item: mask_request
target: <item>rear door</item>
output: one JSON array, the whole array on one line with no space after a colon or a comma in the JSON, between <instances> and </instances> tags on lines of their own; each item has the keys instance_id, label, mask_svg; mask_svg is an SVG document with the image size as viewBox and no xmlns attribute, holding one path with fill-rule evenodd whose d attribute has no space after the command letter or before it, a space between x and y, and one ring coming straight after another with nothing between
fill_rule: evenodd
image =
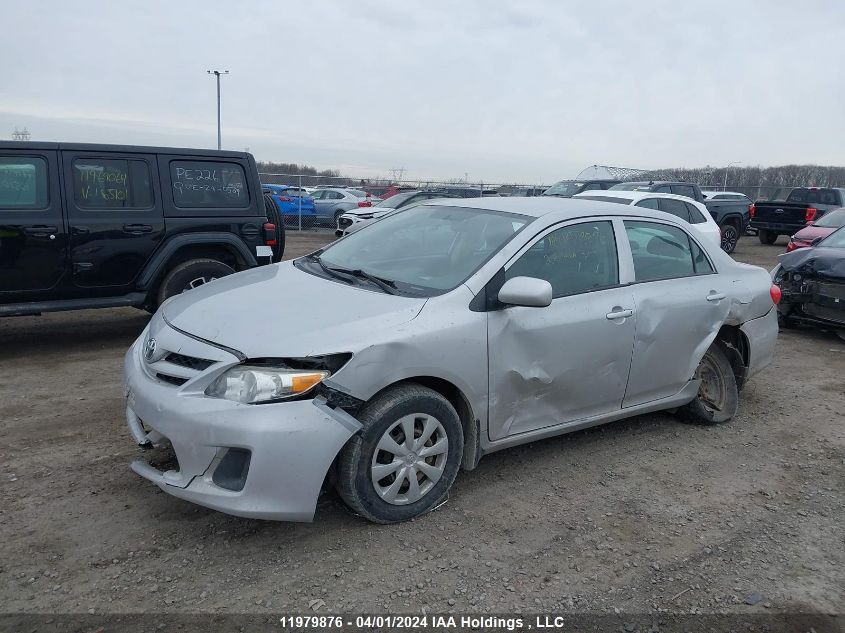
<instances>
[{"instance_id":1,"label":"rear door","mask_svg":"<svg viewBox=\"0 0 845 633\"><path fill-rule=\"evenodd\" d=\"M89 294L93 288L97 294L110 295L127 291L164 236L165 230L155 156L136 153L63 151L62 156L65 192L68 208L69 238L73 285Z\"/></svg>"},{"instance_id":2,"label":"rear door","mask_svg":"<svg viewBox=\"0 0 845 633\"><path fill-rule=\"evenodd\" d=\"M718 274L697 241L677 226L644 220L625 220L624 225L633 258L635 281L630 287L636 306L636 332L631 370L623 405L629 407L668 397L679 392L693 376L701 358L714 339L730 308L730 281Z\"/></svg>"},{"instance_id":3,"label":"rear door","mask_svg":"<svg viewBox=\"0 0 845 633\"><path fill-rule=\"evenodd\" d=\"M59 283L66 270L67 256L67 231L63 219L56 151L16 150L0 150L0 297L5 302L35 300Z\"/></svg>"}]
</instances>

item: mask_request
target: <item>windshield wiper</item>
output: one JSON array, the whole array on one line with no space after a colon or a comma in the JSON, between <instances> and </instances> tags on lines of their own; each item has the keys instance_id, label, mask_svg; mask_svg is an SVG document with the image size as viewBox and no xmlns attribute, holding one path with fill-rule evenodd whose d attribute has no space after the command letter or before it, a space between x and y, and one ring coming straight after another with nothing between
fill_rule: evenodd
<instances>
[{"instance_id":1,"label":"windshield wiper","mask_svg":"<svg viewBox=\"0 0 845 633\"><path fill-rule=\"evenodd\" d=\"M330 267L325 264L317 254L312 254L307 257L318 264L324 272L349 284L353 283L351 277L356 277L365 279L376 285L386 293L395 295L399 294L393 281L375 276L360 269L350 269Z\"/></svg>"},{"instance_id":2,"label":"windshield wiper","mask_svg":"<svg viewBox=\"0 0 845 633\"><path fill-rule=\"evenodd\" d=\"M349 284L353 283L352 279L346 275L335 269L327 266L324 264L319 255L315 254L307 255L308 259L317 263L324 272L331 276L341 280Z\"/></svg>"},{"instance_id":3,"label":"windshield wiper","mask_svg":"<svg viewBox=\"0 0 845 633\"><path fill-rule=\"evenodd\" d=\"M399 293L394 282L393 281L375 276L360 269L351 270L343 269L342 272L347 274L366 279L380 287L386 293L395 295Z\"/></svg>"}]
</instances>

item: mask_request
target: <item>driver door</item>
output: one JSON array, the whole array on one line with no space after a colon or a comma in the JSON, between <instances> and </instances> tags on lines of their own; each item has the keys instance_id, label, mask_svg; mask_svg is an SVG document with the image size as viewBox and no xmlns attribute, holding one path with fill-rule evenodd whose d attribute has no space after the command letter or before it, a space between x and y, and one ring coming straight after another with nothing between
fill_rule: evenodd
<instances>
[{"instance_id":1,"label":"driver door","mask_svg":"<svg viewBox=\"0 0 845 633\"><path fill-rule=\"evenodd\" d=\"M619 267L615 231L611 220L591 220L549 229L526 248L505 270L505 279L521 276L540 278L550 282L553 289L552 304L544 308L509 306L488 313L489 405L488 432L491 441L619 410L622 404L630 369L635 333L634 300L629 286L619 286Z\"/></svg>"}]
</instances>

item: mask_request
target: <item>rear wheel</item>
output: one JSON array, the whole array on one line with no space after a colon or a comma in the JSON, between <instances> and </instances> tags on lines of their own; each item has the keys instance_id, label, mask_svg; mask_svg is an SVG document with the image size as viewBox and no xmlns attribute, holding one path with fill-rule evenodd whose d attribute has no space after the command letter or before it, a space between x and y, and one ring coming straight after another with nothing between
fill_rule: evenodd
<instances>
[{"instance_id":1,"label":"rear wheel","mask_svg":"<svg viewBox=\"0 0 845 633\"><path fill-rule=\"evenodd\" d=\"M739 238L739 231L735 225L731 223L727 223L721 226L721 246L722 250L729 254L734 252Z\"/></svg>"},{"instance_id":2,"label":"rear wheel","mask_svg":"<svg viewBox=\"0 0 845 633\"><path fill-rule=\"evenodd\" d=\"M439 393L417 384L406 384L389 389L369 402L358 417L363 426L362 430L350 440L341 452L338 464L337 490L342 498L353 511L376 523L394 523L414 518L431 510L444 500L458 472L463 452L463 435L459 417L451 403Z\"/></svg>"},{"instance_id":3,"label":"rear wheel","mask_svg":"<svg viewBox=\"0 0 845 633\"><path fill-rule=\"evenodd\" d=\"M771 245L775 244L776 241L779 236L780 235L769 230L760 229L758 232L758 239L762 244Z\"/></svg>"},{"instance_id":4,"label":"rear wheel","mask_svg":"<svg viewBox=\"0 0 845 633\"><path fill-rule=\"evenodd\" d=\"M226 276L235 272L233 268L217 260L209 259L192 259L184 262L174 267L164 278L159 288L158 295L158 301L159 305L172 296L194 289L218 278Z\"/></svg>"},{"instance_id":5,"label":"rear wheel","mask_svg":"<svg viewBox=\"0 0 845 633\"><path fill-rule=\"evenodd\" d=\"M695 378L700 381L699 391L695 399L678 409L678 414L681 419L688 422L700 424L715 424L728 421L735 415L738 405L738 390L735 375L727 356L715 343L708 349L695 372Z\"/></svg>"}]
</instances>

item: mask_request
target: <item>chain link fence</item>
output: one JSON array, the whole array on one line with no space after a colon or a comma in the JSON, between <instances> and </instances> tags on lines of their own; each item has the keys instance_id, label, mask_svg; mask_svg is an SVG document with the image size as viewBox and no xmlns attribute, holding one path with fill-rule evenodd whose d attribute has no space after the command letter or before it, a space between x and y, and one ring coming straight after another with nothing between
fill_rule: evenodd
<instances>
[{"instance_id":1,"label":"chain link fence","mask_svg":"<svg viewBox=\"0 0 845 633\"><path fill-rule=\"evenodd\" d=\"M271 194L280 212L287 230L333 231L337 224L337 218L344 212L377 204L395 195L413 191L436 192L466 198L488 196L537 196L547 189L549 185L455 181L419 180L362 179L339 176L321 176L297 174L260 172L259 176L264 189Z\"/></svg>"}]
</instances>

